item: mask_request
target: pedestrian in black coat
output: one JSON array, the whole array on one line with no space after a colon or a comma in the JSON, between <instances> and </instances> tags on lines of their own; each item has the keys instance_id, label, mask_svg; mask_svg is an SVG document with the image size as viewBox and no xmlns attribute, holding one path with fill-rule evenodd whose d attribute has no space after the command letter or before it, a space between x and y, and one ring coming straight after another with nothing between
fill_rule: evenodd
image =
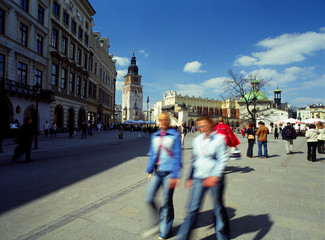
<instances>
[{"instance_id":1,"label":"pedestrian in black coat","mask_svg":"<svg viewBox=\"0 0 325 240\"><path fill-rule=\"evenodd\" d=\"M17 162L19 157L25 153L26 153L25 158L26 162L32 161L31 160L31 154L33 139L34 134L34 130L31 117L30 119L29 117L22 126L17 140L18 146L16 147L14 151L14 155L12 158L12 163Z\"/></svg>"}]
</instances>

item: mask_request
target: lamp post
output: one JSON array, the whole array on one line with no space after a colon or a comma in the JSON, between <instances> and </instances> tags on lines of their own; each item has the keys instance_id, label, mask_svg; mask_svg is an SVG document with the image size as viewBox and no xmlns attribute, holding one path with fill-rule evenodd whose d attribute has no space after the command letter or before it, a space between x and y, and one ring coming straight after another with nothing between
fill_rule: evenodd
<instances>
[{"instance_id":1,"label":"lamp post","mask_svg":"<svg viewBox=\"0 0 325 240\"><path fill-rule=\"evenodd\" d=\"M252 100L253 101L254 109L252 110L253 114L253 119L254 117L253 121L254 119L254 130L256 127L256 101L257 99L255 95Z\"/></svg>"},{"instance_id":2,"label":"lamp post","mask_svg":"<svg viewBox=\"0 0 325 240\"><path fill-rule=\"evenodd\" d=\"M36 95L36 109L35 126L35 134L34 149L38 149L39 148L38 145L38 110L39 96L41 91L41 87L39 83L37 83L33 86L33 90Z\"/></svg>"},{"instance_id":3,"label":"lamp post","mask_svg":"<svg viewBox=\"0 0 325 240\"><path fill-rule=\"evenodd\" d=\"M148 122L148 118L149 104L149 96L147 96L147 120ZM147 125L147 130L148 128L148 123Z\"/></svg>"}]
</instances>

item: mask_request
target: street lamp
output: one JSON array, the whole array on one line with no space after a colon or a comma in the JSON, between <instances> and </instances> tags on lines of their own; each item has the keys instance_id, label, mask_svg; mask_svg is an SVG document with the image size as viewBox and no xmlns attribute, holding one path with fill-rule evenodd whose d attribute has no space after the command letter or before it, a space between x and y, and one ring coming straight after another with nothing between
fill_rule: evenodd
<instances>
[{"instance_id":1,"label":"street lamp","mask_svg":"<svg viewBox=\"0 0 325 240\"><path fill-rule=\"evenodd\" d=\"M39 148L38 145L38 109L39 97L41 90L41 85L38 83L36 83L33 87L34 94L36 95L36 109L35 126L35 134L34 149L38 149Z\"/></svg>"}]
</instances>

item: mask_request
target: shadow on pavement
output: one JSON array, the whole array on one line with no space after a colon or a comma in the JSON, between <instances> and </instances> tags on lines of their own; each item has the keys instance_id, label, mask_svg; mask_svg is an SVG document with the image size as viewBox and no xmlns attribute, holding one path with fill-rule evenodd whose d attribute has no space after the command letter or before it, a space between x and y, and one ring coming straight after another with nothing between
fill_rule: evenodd
<instances>
[{"instance_id":1,"label":"shadow on pavement","mask_svg":"<svg viewBox=\"0 0 325 240\"><path fill-rule=\"evenodd\" d=\"M237 166L227 166L225 170L225 174L236 173L234 172L248 173L256 170L248 166L243 167Z\"/></svg>"},{"instance_id":2,"label":"shadow on pavement","mask_svg":"<svg viewBox=\"0 0 325 240\"><path fill-rule=\"evenodd\" d=\"M253 240L258 240L263 239L272 227L273 223L270 219L269 214L253 215L248 215L238 218L234 218L235 216L236 209L231 208L227 208L228 218L229 216L230 221L231 239L237 238L244 234L256 232L256 234ZM209 210L199 213L197 225L194 227L197 228L203 227L211 225L211 228L214 228L213 219L213 210ZM215 239L215 234L212 234L202 239L206 240Z\"/></svg>"},{"instance_id":3,"label":"shadow on pavement","mask_svg":"<svg viewBox=\"0 0 325 240\"><path fill-rule=\"evenodd\" d=\"M92 146L75 147L71 149L64 149L47 152L41 152L32 154L33 161L29 163L13 164L3 164L0 168L0 187L1 191L0 206L0 214L22 205L72 184L85 179L137 157L143 157L147 155L149 149L150 139L143 140L130 140L115 146L106 143L102 143Z\"/></svg>"}]
</instances>

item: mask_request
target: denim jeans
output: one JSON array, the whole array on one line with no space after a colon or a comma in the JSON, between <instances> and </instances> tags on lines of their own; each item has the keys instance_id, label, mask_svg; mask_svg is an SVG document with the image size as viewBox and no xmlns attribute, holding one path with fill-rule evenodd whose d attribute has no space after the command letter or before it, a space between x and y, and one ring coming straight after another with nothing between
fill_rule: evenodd
<instances>
[{"instance_id":1,"label":"denim jeans","mask_svg":"<svg viewBox=\"0 0 325 240\"><path fill-rule=\"evenodd\" d=\"M264 147L264 157L268 158L266 157L268 157L267 145L267 141L258 141L258 157L262 157L262 144Z\"/></svg>"},{"instance_id":2,"label":"denim jeans","mask_svg":"<svg viewBox=\"0 0 325 240\"><path fill-rule=\"evenodd\" d=\"M149 206L151 218L150 220L153 224L157 224L158 220L157 218L158 214L158 210L155 203L154 199L157 192L160 186L162 186L162 196L163 194L162 204L159 211L159 236L163 238L167 238L170 233L172 229L172 225L174 221L174 214L173 197L174 189L169 189L169 184L170 172L164 172L158 171L152 174L151 180L148 185L146 194L145 199Z\"/></svg>"},{"instance_id":3,"label":"denim jeans","mask_svg":"<svg viewBox=\"0 0 325 240\"><path fill-rule=\"evenodd\" d=\"M194 178L192 183L193 183L191 196L189 205L188 210L188 214L180 228L176 240L188 240L189 236L192 229L195 225L200 207L206 191L210 189L213 200L214 210L215 224L216 238L219 240L226 240L230 239L230 234L229 221L226 210L223 203L224 179L224 177L221 177L217 186L209 188L203 186L202 184L204 179L200 179Z\"/></svg>"},{"instance_id":4,"label":"denim jeans","mask_svg":"<svg viewBox=\"0 0 325 240\"><path fill-rule=\"evenodd\" d=\"M253 157L253 149L255 141L254 139L249 139L248 142L247 157Z\"/></svg>"}]
</instances>

